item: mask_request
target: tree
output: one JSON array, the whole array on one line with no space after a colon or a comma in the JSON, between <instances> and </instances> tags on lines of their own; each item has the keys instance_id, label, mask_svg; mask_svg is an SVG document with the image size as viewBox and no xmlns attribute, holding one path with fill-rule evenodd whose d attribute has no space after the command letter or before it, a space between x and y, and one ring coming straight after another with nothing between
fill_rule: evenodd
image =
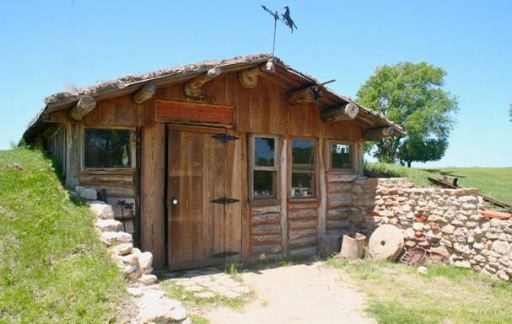
<instances>
[{"instance_id":1,"label":"tree","mask_svg":"<svg viewBox=\"0 0 512 324\"><path fill-rule=\"evenodd\" d=\"M403 126L408 134L404 137L394 136L382 139L375 144L374 156L382 162L398 162L410 166L413 161L423 162L439 160L444 154L448 145L448 137L454 123L454 113L458 110L456 97L443 89L443 80L446 73L440 68L423 62L417 64L404 62L395 65L378 67L372 76L362 85L357 94L357 102L386 116L390 120Z\"/></svg>"}]
</instances>

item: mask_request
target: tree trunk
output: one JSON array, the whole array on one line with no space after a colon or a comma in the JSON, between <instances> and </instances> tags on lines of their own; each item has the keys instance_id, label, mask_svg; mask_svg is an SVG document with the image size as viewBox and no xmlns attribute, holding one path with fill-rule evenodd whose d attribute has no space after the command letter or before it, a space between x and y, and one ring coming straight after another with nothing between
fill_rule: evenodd
<instances>
[{"instance_id":1,"label":"tree trunk","mask_svg":"<svg viewBox=\"0 0 512 324\"><path fill-rule=\"evenodd\" d=\"M411 161L407 161L407 167L410 168L411 168L411 164L412 162Z\"/></svg>"}]
</instances>

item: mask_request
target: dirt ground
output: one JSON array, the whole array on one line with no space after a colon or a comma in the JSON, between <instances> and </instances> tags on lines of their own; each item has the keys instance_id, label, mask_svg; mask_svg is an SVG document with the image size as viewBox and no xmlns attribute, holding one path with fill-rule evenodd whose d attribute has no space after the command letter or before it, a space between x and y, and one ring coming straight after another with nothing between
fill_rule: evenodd
<instances>
[{"instance_id":1,"label":"dirt ground","mask_svg":"<svg viewBox=\"0 0 512 324\"><path fill-rule=\"evenodd\" d=\"M328 268L320 262L307 265L303 264L247 272L242 274L243 282L253 290L257 297L256 299L239 311L226 307L216 308L205 314L210 323L350 323L376 323L373 319L366 316L363 312L365 305L364 296L355 290L353 285L347 277L342 275L340 270Z\"/></svg>"}]
</instances>

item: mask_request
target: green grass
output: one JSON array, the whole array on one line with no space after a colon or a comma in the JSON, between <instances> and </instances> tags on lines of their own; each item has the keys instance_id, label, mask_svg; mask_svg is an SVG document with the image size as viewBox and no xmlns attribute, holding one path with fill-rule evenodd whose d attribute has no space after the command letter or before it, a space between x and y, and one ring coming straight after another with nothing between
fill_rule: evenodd
<instances>
[{"instance_id":1,"label":"green grass","mask_svg":"<svg viewBox=\"0 0 512 324\"><path fill-rule=\"evenodd\" d=\"M362 260L349 263L343 260L331 259L326 262L327 265L343 269L357 284L368 297L368 313L377 319L378 323L512 323L512 283L497 280L485 275L447 265L430 265L427 274L418 274L415 268L400 264Z\"/></svg>"},{"instance_id":2,"label":"green grass","mask_svg":"<svg viewBox=\"0 0 512 324\"><path fill-rule=\"evenodd\" d=\"M45 158L40 152L23 149L14 149L7 151L0 151L0 322L47 323L65 322L76 323L102 323L114 320L116 304L125 292L125 282L121 277L117 268L111 261L106 249L100 244L92 225L93 217L86 206L71 202L54 172L51 161Z\"/></svg>"},{"instance_id":3,"label":"green grass","mask_svg":"<svg viewBox=\"0 0 512 324\"><path fill-rule=\"evenodd\" d=\"M482 193L503 201L512 204L512 167L504 168L451 168L429 169L408 168L397 165L382 163L365 163L365 172L375 175L398 177L403 177L407 178L413 182L419 187L432 187L433 185L428 181L427 177L432 177L436 178L445 176L459 178L458 182L459 186L477 188Z\"/></svg>"}]
</instances>

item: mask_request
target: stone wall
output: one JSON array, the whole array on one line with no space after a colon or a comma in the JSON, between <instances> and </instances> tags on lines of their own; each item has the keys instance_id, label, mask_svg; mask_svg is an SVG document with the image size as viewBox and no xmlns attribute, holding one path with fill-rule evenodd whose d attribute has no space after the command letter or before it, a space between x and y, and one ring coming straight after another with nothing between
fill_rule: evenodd
<instances>
[{"instance_id":1,"label":"stone wall","mask_svg":"<svg viewBox=\"0 0 512 324\"><path fill-rule=\"evenodd\" d=\"M351 188L353 208L360 208L367 213L361 212L359 217L352 216L346 219L354 226L358 226L361 232L368 234L381 224L392 224L402 229L406 240L405 245L406 249L421 247L429 250L434 254L444 255L454 265L472 269L493 275L505 280L510 280L512 276L512 221L490 220L480 214L481 201L475 189L442 189L416 188L404 179L397 178L383 179L358 179L352 182Z\"/></svg>"}]
</instances>

